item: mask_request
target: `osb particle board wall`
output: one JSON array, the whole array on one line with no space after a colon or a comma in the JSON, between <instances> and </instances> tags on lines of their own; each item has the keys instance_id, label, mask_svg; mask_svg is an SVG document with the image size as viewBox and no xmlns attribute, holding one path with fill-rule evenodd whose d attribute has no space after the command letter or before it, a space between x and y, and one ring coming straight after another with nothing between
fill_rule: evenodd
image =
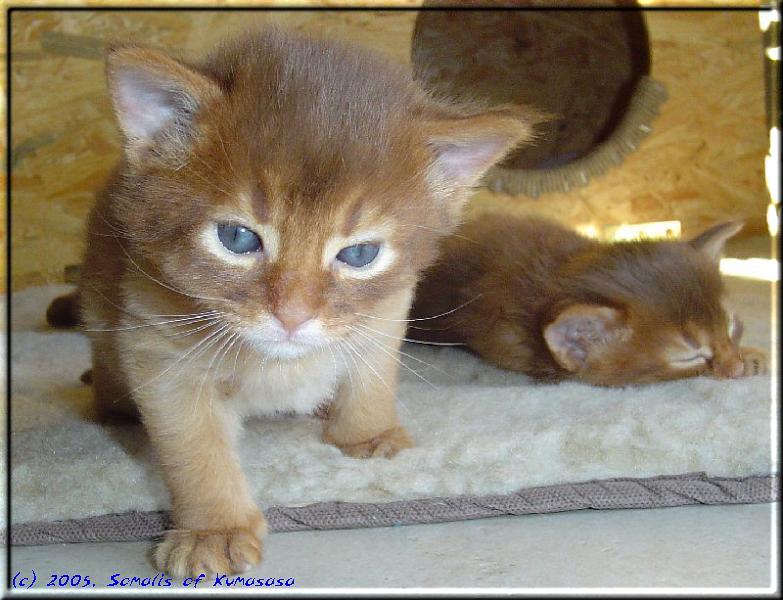
<instances>
[{"instance_id":1,"label":"osb particle board wall","mask_svg":"<svg viewBox=\"0 0 783 600\"><path fill-rule=\"evenodd\" d=\"M299 30L343 38L376 48L407 63L415 12L77 12L14 12L12 24L13 160L12 288L62 281L63 266L80 261L84 220L94 193L119 155L119 141L106 95L102 65L93 49L102 40L128 37L147 44L175 49L186 55L198 54L221 38L249 24L270 20ZM672 13L646 13L653 51L653 75L668 86L670 97L654 126L654 132L623 166L569 194L548 194L534 201L481 191L475 198L474 210L496 209L540 212L573 224L591 223L612 224L680 218L687 233L715 220L739 216L748 219L750 233L763 231L766 200L762 167L767 141L764 120L762 58L758 18L756 12ZM58 33L84 37L71 46ZM625 171L634 171L633 179L624 176Z\"/></svg>"},{"instance_id":2,"label":"osb particle board wall","mask_svg":"<svg viewBox=\"0 0 783 600\"><path fill-rule=\"evenodd\" d=\"M653 131L636 152L628 156L622 164L588 186L565 193L548 194L537 201L520 203L514 198L482 191L475 198L474 209L504 209L543 214L571 223L614 224L680 219L685 237L718 220L738 217L746 220L744 235L766 232L765 210L768 201L762 165L769 138L765 123L763 68L763 51L756 12L647 12L646 17L652 48L652 75L667 86L669 97L652 125Z\"/></svg>"}]
</instances>

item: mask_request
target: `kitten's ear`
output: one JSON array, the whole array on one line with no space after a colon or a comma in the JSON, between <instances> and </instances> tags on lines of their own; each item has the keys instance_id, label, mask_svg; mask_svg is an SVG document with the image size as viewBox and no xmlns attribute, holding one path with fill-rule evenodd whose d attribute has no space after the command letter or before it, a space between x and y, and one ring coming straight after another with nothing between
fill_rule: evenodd
<instances>
[{"instance_id":1,"label":"kitten's ear","mask_svg":"<svg viewBox=\"0 0 783 600\"><path fill-rule=\"evenodd\" d=\"M704 254L713 262L718 263L724 250L725 243L742 229L744 225L743 221L735 220L718 224L708 229L688 242L690 245Z\"/></svg>"},{"instance_id":2,"label":"kitten's ear","mask_svg":"<svg viewBox=\"0 0 783 600\"><path fill-rule=\"evenodd\" d=\"M482 113L468 116L449 115L427 120L424 125L425 136L435 155L431 179L439 189L469 188L476 185L489 168L499 161L514 148L534 137L534 126L546 117L526 107L505 104Z\"/></svg>"},{"instance_id":3,"label":"kitten's ear","mask_svg":"<svg viewBox=\"0 0 783 600\"><path fill-rule=\"evenodd\" d=\"M207 77L158 51L139 47L121 47L109 48L107 56L107 76L109 89L115 112L125 139L126 151L131 160L138 160L145 151L154 145L164 154L183 149L191 138L193 121L198 110L221 93L218 85Z\"/></svg>"},{"instance_id":4,"label":"kitten's ear","mask_svg":"<svg viewBox=\"0 0 783 600\"><path fill-rule=\"evenodd\" d=\"M587 365L589 359L602 353L610 344L627 339L631 332L625 323L623 312L606 306L587 304L576 304L560 312L555 320L544 329L544 337L551 353L560 366L571 372L578 372Z\"/></svg>"}]
</instances>

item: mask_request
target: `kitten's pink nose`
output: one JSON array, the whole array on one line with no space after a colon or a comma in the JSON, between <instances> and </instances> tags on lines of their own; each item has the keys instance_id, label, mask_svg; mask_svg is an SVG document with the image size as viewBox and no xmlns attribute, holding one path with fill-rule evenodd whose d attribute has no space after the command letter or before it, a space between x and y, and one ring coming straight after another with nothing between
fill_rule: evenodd
<instances>
[{"instance_id":1,"label":"kitten's pink nose","mask_svg":"<svg viewBox=\"0 0 783 600\"><path fill-rule=\"evenodd\" d=\"M283 327L291 336L301 325L310 320L313 316L311 309L307 306L303 304L294 303L290 303L273 312L274 316L279 320Z\"/></svg>"}]
</instances>

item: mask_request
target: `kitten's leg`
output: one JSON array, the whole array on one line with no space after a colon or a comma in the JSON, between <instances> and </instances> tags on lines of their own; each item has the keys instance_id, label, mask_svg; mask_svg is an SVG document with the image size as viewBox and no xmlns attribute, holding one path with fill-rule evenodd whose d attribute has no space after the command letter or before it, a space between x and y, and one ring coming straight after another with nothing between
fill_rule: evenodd
<instances>
[{"instance_id":1,"label":"kitten's leg","mask_svg":"<svg viewBox=\"0 0 783 600\"><path fill-rule=\"evenodd\" d=\"M201 376L189 373L172 380L156 381L139 389L135 395L146 427L159 458L171 496L173 528L156 549L155 556L157 567L177 577L191 576L204 572L234 573L244 571L261 561L262 539L266 532L266 521L253 500L233 446L233 442L241 423L225 408L224 400L208 381L202 386ZM159 363L143 377L137 375L134 379L150 381L161 368Z\"/></svg>"},{"instance_id":2,"label":"kitten's leg","mask_svg":"<svg viewBox=\"0 0 783 600\"><path fill-rule=\"evenodd\" d=\"M767 359L766 354L764 351L757 348L749 347L742 347L740 350L740 355L743 361L744 367L744 376L748 376L764 374L767 372Z\"/></svg>"},{"instance_id":3,"label":"kitten's leg","mask_svg":"<svg viewBox=\"0 0 783 600\"><path fill-rule=\"evenodd\" d=\"M366 393L356 381L353 385L346 384L342 386L334 403L330 406L324 432L324 441L336 445L346 455L358 458L379 457L391 457L401 450L412 447L413 443L405 428L399 425L396 411L394 395L372 384L368 385Z\"/></svg>"},{"instance_id":4,"label":"kitten's leg","mask_svg":"<svg viewBox=\"0 0 783 600\"><path fill-rule=\"evenodd\" d=\"M343 381L335 399L329 407L324 428L324 441L334 444L347 455L360 458L373 457L391 457L401 450L412 447L413 443L407 431L399 424L396 406L396 396L399 350L406 325L403 320L407 316L408 305L406 301L400 310L384 311L383 315L386 320L373 321L371 327L375 332L364 329L351 340L353 349L342 348L347 366L352 372L350 377Z\"/></svg>"}]
</instances>

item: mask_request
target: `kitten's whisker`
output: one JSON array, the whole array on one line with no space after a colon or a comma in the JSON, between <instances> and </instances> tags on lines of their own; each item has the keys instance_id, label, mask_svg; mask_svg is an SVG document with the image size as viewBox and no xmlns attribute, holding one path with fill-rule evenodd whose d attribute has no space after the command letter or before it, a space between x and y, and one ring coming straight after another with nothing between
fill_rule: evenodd
<instances>
[{"instance_id":1,"label":"kitten's whisker","mask_svg":"<svg viewBox=\"0 0 783 600\"><path fill-rule=\"evenodd\" d=\"M194 295L164 283L152 276L141 268L124 248L122 244L118 242L118 244L128 259L133 265L135 268L149 279L160 286L173 292L187 297L199 300L215 301L219 301L222 299L217 298Z\"/></svg>"},{"instance_id":2,"label":"kitten's whisker","mask_svg":"<svg viewBox=\"0 0 783 600\"><path fill-rule=\"evenodd\" d=\"M353 364L354 373L356 374L359 379L362 389L366 392L367 389L365 379L362 373L358 362L355 357L355 353L358 352L349 341L347 344L348 355L351 360Z\"/></svg>"},{"instance_id":3,"label":"kitten's whisker","mask_svg":"<svg viewBox=\"0 0 783 600\"><path fill-rule=\"evenodd\" d=\"M216 375L220 372L220 368L223 362L236 341L239 335L239 333L234 330L225 342L221 350L221 356L216 365L215 370Z\"/></svg>"},{"instance_id":4,"label":"kitten's whisker","mask_svg":"<svg viewBox=\"0 0 783 600\"><path fill-rule=\"evenodd\" d=\"M105 233L91 232L90 236L91 234L92 236L105 237L109 237L115 239L119 236L115 233L110 233L112 234Z\"/></svg>"},{"instance_id":5,"label":"kitten's whisker","mask_svg":"<svg viewBox=\"0 0 783 600\"><path fill-rule=\"evenodd\" d=\"M238 333L234 331L227 339L224 338L222 345L217 351L209 365L205 373L205 379L208 377L213 363L218 356L219 357L215 366L215 372L212 378L214 384L215 379L219 374L222 363L226 356ZM210 400L209 404L210 408L210 414L212 414L212 402L214 394L213 392L210 396ZM204 383L202 380L202 387Z\"/></svg>"},{"instance_id":6,"label":"kitten's whisker","mask_svg":"<svg viewBox=\"0 0 783 600\"><path fill-rule=\"evenodd\" d=\"M477 296L466 302L450 310L437 315L410 319L389 319L372 315L369 315L361 313L352 313L357 316L391 322L415 322L436 319L451 314L472 303L476 300L483 296L483 294L478 294Z\"/></svg>"},{"instance_id":7,"label":"kitten's whisker","mask_svg":"<svg viewBox=\"0 0 783 600\"><path fill-rule=\"evenodd\" d=\"M181 356L164 370L149 380L126 393L120 400L131 396L139 390L160 378L168 372L205 342L221 332L224 329L228 327L228 324L223 324L221 328L217 330L198 342L188 350L185 354Z\"/></svg>"},{"instance_id":8,"label":"kitten's whisker","mask_svg":"<svg viewBox=\"0 0 783 600\"><path fill-rule=\"evenodd\" d=\"M412 325L408 325L408 329L413 329L421 331L447 331L454 328L456 324L453 324L446 327L428 327Z\"/></svg>"},{"instance_id":9,"label":"kitten's whisker","mask_svg":"<svg viewBox=\"0 0 783 600\"><path fill-rule=\"evenodd\" d=\"M366 328L366 331L362 331L349 326L347 326L358 334L371 340L375 344L389 355L396 359L403 367L410 368L395 355L390 353L391 351L377 340L373 338L372 334L378 334L393 339L397 340L401 339L390 335L386 335L371 328ZM396 353L405 356L426 366L447 375L447 373L438 367L418 358L397 348ZM362 325L358 325L358 327L363 327Z\"/></svg>"},{"instance_id":10,"label":"kitten's whisker","mask_svg":"<svg viewBox=\"0 0 783 600\"><path fill-rule=\"evenodd\" d=\"M365 324L361 324L357 323L356 325L363 327L367 330L382 336L410 343L435 346L465 346L466 344L459 342L433 342L413 339L405 337L399 337L384 333L371 328Z\"/></svg>"},{"instance_id":11,"label":"kitten's whisker","mask_svg":"<svg viewBox=\"0 0 783 600\"><path fill-rule=\"evenodd\" d=\"M398 348L397 352L402 355L407 357L439 372L445 375L451 375L448 372L434 365L405 352ZM356 324L356 326L362 329L387 338L398 340L407 341L407 338L400 338L381 332L363 324Z\"/></svg>"},{"instance_id":12,"label":"kitten's whisker","mask_svg":"<svg viewBox=\"0 0 783 600\"><path fill-rule=\"evenodd\" d=\"M418 435L420 431L419 424L411 412L408 408L403 400L398 396L396 400L397 405L402 408L409 418L409 422L408 426L412 428L415 434Z\"/></svg>"},{"instance_id":13,"label":"kitten's whisker","mask_svg":"<svg viewBox=\"0 0 783 600\"><path fill-rule=\"evenodd\" d=\"M381 343L374 339L368 334L352 328L353 331L367 340L389 357L393 358L396 362L421 379L426 383L434 388L437 387L428 380L417 371L404 363L401 359L396 356L381 344Z\"/></svg>"},{"instance_id":14,"label":"kitten's whisker","mask_svg":"<svg viewBox=\"0 0 783 600\"><path fill-rule=\"evenodd\" d=\"M363 390L366 394L367 390L365 382L364 377L355 356L358 355L361 360L366 364L368 363L364 360L361 356L358 351L348 339L344 338L343 340L349 352L349 356L350 356L354 364L355 372L359 378L362 386Z\"/></svg>"},{"instance_id":15,"label":"kitten's whisker","mask_svg":"<svg viewBox=\"0 0 783 600\"><path fill-rule=\"evenodd\" d=\"M232 333L230 329L227 329L220 334L214 342L210 344L210 347L217 346L213 355L205 371L200 383L198 391L196 394L196 400L193 404L193 417L199 407L204 386L209 376L210 369L223 348L225 347L227 334L229 338ZM209 404L210 416L212 413L212 394L210 394Z\"/></svg>"},{"instance_id":16,"label":"kitten's whisker","mask_svg":"<svg viewBox=\"0 0 783 600\"><path fill-rule=\"evenodd\" d=\"M183 367L196 361L199 357L203 356L206 352L223 338L230 330L230 325L224 324L220 328L206 336L206 337L195 344L187 353L176 360L174 364ZM183 360L189 356L188 360Z\"/></svg>"},{"instance_id":17,"label":"kitten's whisker","mask_svg":"<svg viewBox=\"0 0 783 600\"><path fill-rule=\"evenodd\" d=\"M466 343L456 342L439 342L425 341L408 338L399 338L403 341L410 343L423 345L436 346L444 346L448 347L461 346L466 346Z\"/></svg>"},{"instance_id":18,"label":"kitten's whisker","mask_svg":"<svg viewBox=\"0 0 783 600\"><path fill-rule=\"evenodd\" d=\"M341 359L346 372L348 376L351 387L354 385L350 365L348 365L344 352L340 345L337 345L335 348L339 353Z\"/></svg>"},{"instance_id":19,"label":"kitten's whisker","mask_svg":"<svg viewBox=\"0 0 783 600\"><path fill-rule=\"evenodd\" d=\"M179 317L202 316L214 315L219 316L225 316L227 313L214 309L208 309L208 310L198 313L172 314L145 314L144 317Z\"/></svg>"},{"instance_id":20,"label":"kitten's whisker","mask_svg":"<svg viewBox=\"0 0 783 600\"><path fill-rule=\"evenodd\" d=\"M211 326L216 322L220 322L220 319L215 319L211 320L214 321L201 325L194 329L188 331L175 333L170 335L163 333L164 337L171 339L178 339L190 336Z\"/></svg>"},{"instance_id":21,"label":"kitten's whisker","mask_svg":"<svg viewBox=\"0 0 783 600\"><path fill-rule=\"evenodd\" d=\"M187 297L203 300L220 301L220 299L197 296L177 289L158 280L142 269L130 255L124 246L119 237L116 238L117 244L134 267L152 281L164 288ZM108 222L99 212L97 214L108 224Z\"/></svg>"},{"instance_id":22,"label":"kitten's whisker","mask_svg":"<svg viewBox=\"0 0 783 600\"><path fill-rule=\"evenodd\" d=\"M236 370L238 359L240 354L244 348L245 341L242 334L242 329L238 329L238 334L239 334L237 338L238 344L235 354L235 358L232 371L232 381L236 381Z\"/></svg>"},{"instance_id":23,"label":"kitten's whisker","mask_svg":"<svg viewBox=\"0 0 783 600\"><path fill-rule=\"evenodd\" d=\"M402 407L405 412L412 418L412 416L409 410L401 400L397 397L396 390L392 390L374 369L368 363L368 365L384 384L385 387L389 390L397 404ZM435 386L428 381L420 375L415 371L403 363L397 358L390 354L395 360L403 366L421 378L430 385L434 388ZM362 349L367 349L366 345L361 345ZM374 343L378 344L376 340L369 339ZM382 347L381 349L386 352ZM416 421L412 419L414 423ZM358 331L354 333L359 333ZM355 340L358 342L360 340Z\"/></svg>"},{"instance_id":24,"label":"kitten's whisker","mask_svg":"<svg viewBox=\"0 0 783 600\"><path fill-rule=\"evenodd\" d=\"M83 328L82 331L89 332L111 332L126 331L150 327L162 326L179 327L207 320L219 318L212 315L203 314L198 316L186 317L163 321L159 321L144 324L125 327L113 328Z\"/></svg>"},{"instance_id":25,"label":"kitten's whisker","mask_svg":"<svg viewBox=\"0 0 783 600\"><path fill-rule=\"evenodd\" d=\"M386 382L372 365L369 361L369 358L365 359L363 355L357 351L357 355L364 363L375 375L392 394L394 394L394 391ZM363 345L360 340L355 340L359 346L363 350L368 350L367 346Z\"/></svg>"},{"instance_id":26,"label":"kitten's whisker","mask_svg":"<svg viewBox=\"0 0 783 600\"><path fill-rule=\"evenodd\" d=\"M176 314L150 315L138 315L115 303L98 289L92 282L86 282L90 287L108 303L122 312L138 320L144 320L145 318L152 317L164 318L171 317L190 316L185 314L180 315ZM214 312L221 315L226 314L215 310ZM200 313L190 313L194 315Z\"/></svg>"},{"instance_id":27,"label":"kitten's whisker","mask_svg":"<svg viewBox=\"0 0 783 600\"><path fill-rule=\"evenodd\" d=\"M333 348L331 344L328 344L327 347L329 349L332 359L333 364L334 382L334 392L336 392L338 384L338 373L335 353Z\"/></svg>"},{"instance_id":28,"label":"kitten's whisker","mask_svg":"<svg viewBox=\"0 0 783 600\"><path fill-rule=\"evenodd\" d=\"M122 237L126 237L130 235L129 231L121 228L110 222L104 214L96 209L96 214L101 218L111 231L122 236Z\"/></svg>"}]
</instances>

